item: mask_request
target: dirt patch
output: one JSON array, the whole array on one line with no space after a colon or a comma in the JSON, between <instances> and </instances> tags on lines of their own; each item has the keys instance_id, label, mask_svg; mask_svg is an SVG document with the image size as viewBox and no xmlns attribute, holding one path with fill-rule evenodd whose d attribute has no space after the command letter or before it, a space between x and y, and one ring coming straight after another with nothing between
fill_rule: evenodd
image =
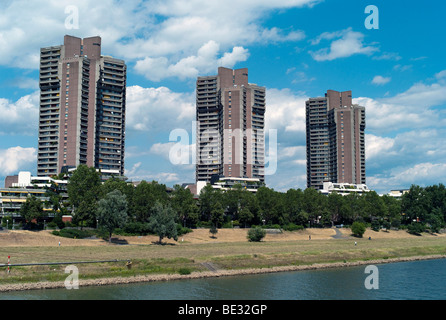
<instances>
[{"instance_id":1,"label":"dirt patch","mask_svg":"<svg viewBox=\"0 0 446 320\"><path fill-rule=\"evenodd\" d=\"M59 237L51 234L51 231L34 231L13 230L0 233L0 247L45 247L58 246L60 241L62 246L110 246L109 242L101 239L74 239ZM195 229L190 233L183 235L178 238L178 243L189 243L193 244L206 243L239 242L247 242L247 233L248 229L218 229L218 233L213 238L208 229ZM281 233L268 233L265 237L263 241L267 242L276 241L313 240L335 240L336 230L330 227L326 229L308 229L296 231L284 231ZM147 236L113 236L113 245L117 244L138 245L149 245L154 243L159 240L157 236L153 235ZM403 230L378 231L378 232L368 229L362 238L381 239L412 238L417 236L409 234ZM339 228L337 231L345 238L351 237L351 230L347 228ZM436 235L425 234L426 237L445 237L446 234L434 234ZM163 242L170 243L176 243L173 239L163 239Z\"/></svg>"},{"instance_id":2,"label":"dirt patch","mask_svg":"<svg viewBox=\"0 0 446 320\"><path fill-rule=\"evenodd\" d=\"M44 231L37 231L11 230L0 234L0 247L31 247L54 246L59 246L59 240L62 246L90 246L107 245L107 242L100 239L75 239L65 238L57 236L51 234L51 231L46 230Z\"/></svg>"}]
</instances>

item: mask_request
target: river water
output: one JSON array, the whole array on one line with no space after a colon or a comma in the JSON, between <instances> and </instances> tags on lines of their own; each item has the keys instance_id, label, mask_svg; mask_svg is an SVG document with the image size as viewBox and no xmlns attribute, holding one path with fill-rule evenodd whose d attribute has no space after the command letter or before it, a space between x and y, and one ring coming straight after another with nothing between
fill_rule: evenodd
<instances>
[{"instance_id":1,"label":"river water","mask_svg":"<svg viewBox=\"0 0 446 320\"><path fill-rule=\"evenodd\" d=\"M55 289L0 293L0 299L5 300L180 300L412 300L446 300L446 259L420 261L393 263L376 265L376 269L366 273L366 266L331 269L300 271L254 275L236 276L187 280L179 280L136 284L114 285L99 287L84 287L80 286L78 290Z\"/></svg>"}]
</instances>

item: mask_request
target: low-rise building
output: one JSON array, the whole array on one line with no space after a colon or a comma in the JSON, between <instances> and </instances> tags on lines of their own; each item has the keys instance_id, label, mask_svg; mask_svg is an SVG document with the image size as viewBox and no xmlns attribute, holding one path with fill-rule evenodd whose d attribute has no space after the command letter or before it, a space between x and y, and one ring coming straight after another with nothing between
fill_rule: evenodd
<instances>
[{"instance_id":1,"label":"low-rise building","mask_svg":"<svg viewBox=\"0 0 446 320\"><path fill-rule=\"evenodd\" d=\"M408 190L410 189L399 189L397 190L391 190L388 194L389 196L399 199L401 199L403 195L404 194L410 191Z\"/></svg>"},{"instance_id":2,"label":"low-rise building","mask_svg":"<svg viewBox=\"0 0 446 320\"><path fill-rule=\"evenodd\" d=\"M342 195L347 195L351 193L356 193L361 194L372 191L364 184L339 183L325 182L324 181L323 186L323 188L319 191L323 194L327 195L331 193L335 192Z\"/></svg>"},{"instance_id":3,"label":"low-rise building","mask_svg":"<svg viewBox=\"0 0 446 320\"><path fill-rule=\"evenodd\" d=\"M58 187L58 191L62 193L62 197L66 199L66 191L67 181L54 179L50 177L38 177L32 176L30 172L23 171L14 176L10 176L5 179L5 188L0 189L0 216L6 216L19 217L22 204L25 203L28 197L33 196L44 202L50 200L46 195L47 188L54 186ZM51 208L44 207L44 211L51 211Z\"/></svg>"}]
</instances>

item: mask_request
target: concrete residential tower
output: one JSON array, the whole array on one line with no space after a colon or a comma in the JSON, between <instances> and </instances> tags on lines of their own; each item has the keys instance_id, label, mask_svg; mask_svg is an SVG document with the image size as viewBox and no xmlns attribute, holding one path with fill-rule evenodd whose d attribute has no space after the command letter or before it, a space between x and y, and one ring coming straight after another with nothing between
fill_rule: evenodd
<instances>
[{"instance_id":1,"label":"concrete residential tower","mask_svg":"<svg viewBox=\"0 0 446 320\"><path fill-rule=\"evenodd\" d=\"M197 135L196 148L197 152L196 181L205 181L210 183L212 176L242 178L255 178L264 183L265 144L264 136L265 88L248 82L248 68L234 70L220 67L216 76L198 77L196 85L196 107Z\"/></svg>"},{"instance_id":2,"label":"concrete residential tower","mask_svg":"<svg viewBox=\"0 0 446 320\"><path fill-rule=\"evenodd\" d=\"M306 103L306 139L307 161L307 187L321 189L324 182L366 184L365 161L365 107L353 105L351 91L341 92L328 90L324 97L310 98Z\"/></svg>"},{"instance_id":3,"label":"concrete residential tower","mask_svg":"<svg viewBox=\"0 0 446 320\"><path fill-rule=\"evenodd\" d=\"M124 156L126 89L126 66L124 61L101 55L101 37L92 37L83 39L70 36L65 36L63 45L42 48L40 55L40 108L37 176L50 176L60 173L63 167L76 167L82 163L105 171L109 170L120 175L124 175Z\"/></svg>"}]
</instances>

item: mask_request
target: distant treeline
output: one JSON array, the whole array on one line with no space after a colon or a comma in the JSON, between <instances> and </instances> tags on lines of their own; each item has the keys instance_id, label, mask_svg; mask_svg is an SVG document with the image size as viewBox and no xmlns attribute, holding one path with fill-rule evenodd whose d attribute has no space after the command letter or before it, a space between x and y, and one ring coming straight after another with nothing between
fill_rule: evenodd
<instances>
[{"instance_id":1,"label":"distant treeline","mask_svg":"<svg viewBox=\"0 0 446 320\"><path fill-rule=\"evenodd\" d=\"M362 222L375 229L384 228L406 228L416 233L428 229L433 232L437 232L445 225L446 211L446 190L443 184L426 187L425 188L413 184L400 200L388 195L379 196L374 190L361 195L354 193L345 196L335 193L324 195L313 189L290 189L286 192L279 192L267 187L260 187L256 193L252 193L239 186L224 192L209 185L203 188L197 200L189 190L176 185L170 193L166 192L166 185L155 182L141 182L136 187L118 179L111 179L102 184L98 173L92 168L80 166L69 180L68 187L68 203L62 203L57 188L50 188L47 193L54 208L63 214L68 214L74 209L73 224L89 227L96 227L98 201L114 190L118 190L126 196L128 217L126 224L129 231L144 232L144 224L148 222L156 203L174 209L177 224L188 228L216 226L220 227L250 227L254 225L279 227L291 230L304 227L329 227L342 224L347 226L356 221Z\"/></svg>"}]
</instances>

